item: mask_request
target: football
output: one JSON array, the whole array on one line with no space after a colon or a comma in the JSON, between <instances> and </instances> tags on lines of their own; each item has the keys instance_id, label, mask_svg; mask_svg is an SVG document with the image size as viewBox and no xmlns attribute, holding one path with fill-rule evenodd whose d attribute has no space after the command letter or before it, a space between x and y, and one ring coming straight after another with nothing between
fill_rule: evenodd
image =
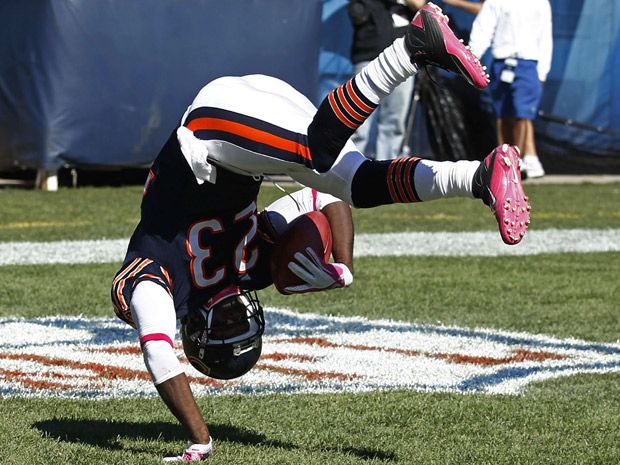
<instances>
[{"instance_id":1,"label":"football","mask_svg":"<svg viewBox=\"0 0 620 465\"><path fill-rule=\"evenodd\" d=\"M332 238L331 229L326 216L322 212L314 211L303 215L294 220L286 231L275 244L271 259L271 271L273 282L278 291L283 294L291 294L285 290L286 287L304 284L302 280L289 270L288 265L294 258L295 253L302 251L307 247L312 248L318 256L323 258L326 262L330 259L332 247Z\"/></svg>"}]
</instances>

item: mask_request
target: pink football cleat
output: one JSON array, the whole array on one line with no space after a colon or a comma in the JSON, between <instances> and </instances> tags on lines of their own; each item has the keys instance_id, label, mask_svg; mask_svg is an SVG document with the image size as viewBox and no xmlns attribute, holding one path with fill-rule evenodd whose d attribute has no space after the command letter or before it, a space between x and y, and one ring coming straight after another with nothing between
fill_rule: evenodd
<instances>
[{"instance_id":1,"label":"pink football cleat","mask_svg":"<svg viewBox=\"0 0 620 465\"><path fill-rule=\"evenodd\" d=\"M436 4L428 3L418 11L409 26L405 38L405 43L413 62L419 66L434 65L461 75L472 85L479 89L485 88L489 82L489 77L477 57L454 34L448 25L448 19Z\"/></svg>"},{"instance_id":2,"label":"pink football cleat","mask_svg":"<svg viewBox=\"0 0 620 465\"><path fill-rule=\"evenodd\" d=\"M474 196L482 199L485 204L489 206L496 218L502 239L506 244L513 245L519 243L524 236L530 224L530 206L523 189L519 165L519 152L517 147L506 144L498 147L484 159L474 175L473 186Z\"/></svg>"},{"instance_id":3,"label":"pink football cleat","mask_svg":"<svg viewBox=\"0 0 620 465\"><path fill-rule=\"evenodd\" d=\"M208 444L190 444L188 448L184 451L182 455L178 456L174 456L162 458L164 462L188 462L205 461L211 456L213 452L212 440L211 437Z\"/></svg>"}]
</instances>

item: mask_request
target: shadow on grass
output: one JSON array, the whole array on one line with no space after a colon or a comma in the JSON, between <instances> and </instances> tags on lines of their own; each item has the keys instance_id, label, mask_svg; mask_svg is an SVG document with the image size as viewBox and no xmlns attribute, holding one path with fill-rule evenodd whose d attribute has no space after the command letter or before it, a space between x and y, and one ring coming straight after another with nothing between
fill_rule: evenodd
<instances>
[{"instance_id":1,"label":"shadow on grass","mask_svg":"<svg viewBox=\"0 0 620 465\"><path fill-rule=\"evenodd\" d=\"M122 444L119 439L174 442L187 440L186 435L180 426L165 422L127 422L96 420L55 419L34 422L33 427L40 431L44 436L66 442L87 444L112 451L126 450L131 449ZM210 424L209 429L218 442L228 442L251 446L263 446L286 450L302 449L292 443L269 439L263 434L229 425L219 424ZM394 454L372 449L347 447L345 448L322 448L323 451L350 454L366 460L396 461Z\"/></svg>"}]
</instances>

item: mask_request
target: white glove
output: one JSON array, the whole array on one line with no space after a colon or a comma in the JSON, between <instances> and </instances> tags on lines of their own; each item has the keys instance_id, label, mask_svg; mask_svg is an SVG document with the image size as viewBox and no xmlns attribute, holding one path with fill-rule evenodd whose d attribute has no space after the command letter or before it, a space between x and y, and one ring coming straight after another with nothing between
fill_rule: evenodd
<instances>
[{"instance_id":1,"label":"white glove","mask_svg":"<svg viewBox=\"0 0 620 465\"><path fill-rule=\"evenodd\" d=\"M198 184L202 184L206 181L214 184L216 181L216 169L208 161L208 150L204 142L194 136L193 132L185 126L180 126L177 130L177 137L180 144L181 150L197 180Z\"/></svg>"},{"instance_id":2,"label":"white glove","mask_svg":"<svg viewBox=\"0 0 620 465\"><path fill-rule=\"evenodd\" d=\"M290 293L302 293L318 291L350 286L353 280L353 276L347 266L341 263L326 263L318 257L314 250L308 247L305 252L297 252L294 256L295 261L289 262L288 267L296 276L303 280L307 284L286 287L284 290Z\"/></svg>"},{"instance_id":3,"label":"white glove","mask_svg":"<svg viewBox=\"0 0 620 465\"><path fill-rule=\"evenodd\" d=\"M181 456L166 457L162 459L165 462L182 462L201 461L205 460L213 454L212 438L211 437L208 444L190 444L188 448L184 452Z\"/></svg>"}]
</instances>

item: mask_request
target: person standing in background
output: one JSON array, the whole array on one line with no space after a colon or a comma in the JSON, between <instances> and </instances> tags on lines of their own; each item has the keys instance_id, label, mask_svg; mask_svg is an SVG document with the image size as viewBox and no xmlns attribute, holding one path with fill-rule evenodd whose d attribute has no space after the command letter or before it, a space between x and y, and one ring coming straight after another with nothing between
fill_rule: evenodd
<instances>
[{"instance_id":1,"label":"person standing in background","mask_svg":"<svg viewBox=\"0 0 620 465\"><path fill-rule=\"evenodd\" d=\"M408 26L415 13L426 4L426 0L350 0L348 10L354 29L354 35L351 53L354 74L359 73L368 63L374 59L390 44L397 38L404 36ZM390 160L400 155L405 134L405 127L414 87L414 80L412 76L396 88L383 102L380 109L374 113L352 136L352 140L360 150L375 160ZM377 132L376 147L374 151L368 145L371 129L376 118L377 124Z\"/></svg>"},{"instance_id":2,"label":"person standing in background","mask_svg":"<svg viewBox=\"0 0 620 465\"><path fill-rule=\"evenodd\" d=\"M536 117L544 83L550 70L553 44L551 7L548 0L486 0L482 5L472 27L469 45L476 56L482 56L490 46L493 57L490 89L497 118L497 132L499 144L507 143L518 146L522 151L522 171L530 178L543 177L545 172L536 152L534 140L534 130L532 121ZM449 0L444 2L473 13L477 7L466 5L475 3L461 0Z\"/></svg>"},{"instance_id":3,"label":"person standing in background","mask_svg":"<svg viewBox=\"0 0 620 465\"><path fill-rule=\"evenodd\" d=\"M532 120L526 120L526 135L524 144L522 148L523 153L528 155L523 157L522 173L531 178L542 177L545 173L541 163L538 158L534 134L534 128ZM458 8L470 14L476 15L480 12L485 0L476 1L468 0L443 0L444 4Z\"/></svg>"}]
</instances>

